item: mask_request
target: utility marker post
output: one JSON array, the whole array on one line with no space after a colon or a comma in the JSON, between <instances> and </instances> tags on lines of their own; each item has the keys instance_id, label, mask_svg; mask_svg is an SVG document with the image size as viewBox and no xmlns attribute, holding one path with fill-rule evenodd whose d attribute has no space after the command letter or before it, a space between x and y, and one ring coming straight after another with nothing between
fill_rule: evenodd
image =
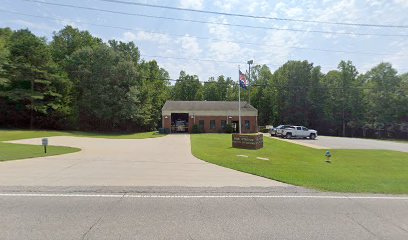
<instances>
[{"instance_id":1,"label":"utility marker post","mask_svg":"<svg viewBox=\"0 0 408 240\"><path fill-rule=\"evenodd\" d=\"M42 140L42 144L44 147L44 153L47 153L48 139L49 138L43 138Z\"/></svg>"}]
</instances>

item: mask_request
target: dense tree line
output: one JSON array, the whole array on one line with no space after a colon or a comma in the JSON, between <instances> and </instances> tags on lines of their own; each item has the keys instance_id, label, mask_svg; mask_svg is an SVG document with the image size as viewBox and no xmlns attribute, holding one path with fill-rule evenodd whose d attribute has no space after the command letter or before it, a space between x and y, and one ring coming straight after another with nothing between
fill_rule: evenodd
<instances>
[{"instance_id":1,"label":"dense tree line","mask_svg":"<svg viewBox=\"0 0 408 240\"><path fill-rule=\"evenodd\" d=\"M408 74L398 75L396 70L388 63L381 63L364 74L360 74L351 61L341 61L336 69L324 74L319 66L315 66L307 61L289 61L274 72L264 65L257 65L251 69L251 90L241 91L241 99L248 101L259 110L258 117L259 125L298 124L317 129L321 133L329 135L380 138L408 138ZM232 79L219 76L216 80L212 78L200 85L198 77L181 72L178 82L172 88L172 99L179 100L190 100L225 101L238 100L238 90Z\"/></svg>"},{"instance_id":2,"label":"dense tree line","mask_svg":"<svg viewBox=\"0 0 408 240\"><path fill-rule=\"evenodd\" d=\"M168 77L168 73L154 61L147 61L141 60L139 51L133 42L125 43L112 40L106 43L86 32L68 26L54 34L52 41L48 43L45 39L36 36L27 30L13 31L7 28L0 31L0 126L6 127L71 129L115 131L137 131L154 129L160 121L161 107L170 95Z\"/></svg>"},{"instance_id":3,"label":"dense tree line","mask_svg":"<svg viewBox=\"0 0 408 240\"><path fill-rule=\"evenodd\" d=\"M161 108L166 100L193 100L226 101L238 100L238 86L231 78L223 76L213 77L204 82L194 75L181 71L177 82L172 85L169 81L169 74L154 61L146 61L141 59L139 51L133 42L128 43L112 40L107 43L85 31L68 26L54 34L51 41L36 36L27 30L13 31L7 28L0 30L0 127L71 129L107 131L141 131L155 129L160 126ZM351 61L341 61L336 69L323 74L320 68L307 61L289 61L273 72L266 66L255 65L251 71L251 90L241 91L241 99L251 102L259 111L259 125L299 124L315 128L321 133L340 136L352 136L408 138L408 73L399 75L390 63L381 63L365 73L359 73Z\"/></svg>"},{"instance_id":4,"label":"dense tree line","mask_svg":"<svg viewBox=\"0 0 408 240\"><path fill-rule=\"evenodd\" d=\"M349 61L340 61L337 70L329 71L326 75L321 72L320 67L306 61L289 61L273 73L265 66L258 66L254 68L252 73L254 86L251 95L251 103L259 109L259 125L274 124L300 124L317 129L320 133L338 136L345 136L382 138L386 137L395 138L408 138L408 74L398 75L396 70L388 63L381 63L365 73L359 74L355 66Z\"/></svg>"}]
</instances>

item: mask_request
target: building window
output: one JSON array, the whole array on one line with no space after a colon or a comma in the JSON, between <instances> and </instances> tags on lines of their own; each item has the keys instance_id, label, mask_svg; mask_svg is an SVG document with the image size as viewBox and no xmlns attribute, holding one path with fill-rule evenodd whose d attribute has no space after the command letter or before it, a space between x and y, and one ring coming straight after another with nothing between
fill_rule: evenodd
<instances>
[{"instance_id":1,"label":"building window","mask_svg":"<svg viewBox=\"0 0 408 240\"><path fill-rule=\"evenodd\" d=\"M202 130L204 129L204 120L199 120L199 129Z\"/></svg>"},{"instance_id":2,"label":"building window","mask_svg":"<svg viewBox=\"0 0 408 240\"><path fill-rule=\"evenodd\" d=\"M221 120L221 127L222 129L226 129L226 120Z\"/></svg>"},{"instance_id":3,"label":"building window","mask_svg":"<svg viewBox=\"0 0 408 240\"><path fill-rule=\"evenodd\" d=\"M216 127L216 125L215 120L210 120L210 129L215 129Z\"/></svg>"},{"instance_id":4,"label":"building window","mask_svg":"<svg viewBox=\"0 0 408 240\"><path fill-rule=\"evenodd\" d=\"M249 120L245 120L245 127L246 129L250 129L250 121Z\"/></svg>"}]
</instances>

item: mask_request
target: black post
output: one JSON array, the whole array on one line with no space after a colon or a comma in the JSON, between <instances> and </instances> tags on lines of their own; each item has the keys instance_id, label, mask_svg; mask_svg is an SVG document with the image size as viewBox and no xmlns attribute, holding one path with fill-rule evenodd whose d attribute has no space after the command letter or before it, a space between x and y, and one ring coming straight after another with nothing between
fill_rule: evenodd
<instances>
[{"instance_id":1,"label":"black post","mask_svg":"<svg viewBox=\"0 0 408 240\"><path fill-rule=\"evenodd\" d=\"M29 126L32 131L33 128L33 106L34 98L33 100L34 88L34 81L35 80L31 79L31 88L30 103L31 107L30 105L30 126Z\"/></svg>"}]
</instances>

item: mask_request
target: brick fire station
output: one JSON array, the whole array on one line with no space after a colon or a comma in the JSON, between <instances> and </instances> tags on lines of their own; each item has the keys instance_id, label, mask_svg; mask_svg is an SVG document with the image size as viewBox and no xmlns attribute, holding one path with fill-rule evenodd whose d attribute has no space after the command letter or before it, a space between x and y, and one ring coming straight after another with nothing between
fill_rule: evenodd
<instances>
[{"instance_id":1,"label":"brick fire station","mask_svg":"<svg viewBox=\"0 0 408 240\"><path fill-rule=\"evenodd\" d=\"M172 133L183 132L191 133L194 125L196 125L206 133L220 133L225 132L227 124L231 124L234 132L238 132L239 112L238 106L239 106L238 101L167 101L162 108L162 127ZM258 110L251 105L244 101L241 101L241 129L242 133L256 133L258 128L257 123Z\"/></svg>"}]
</instances>

